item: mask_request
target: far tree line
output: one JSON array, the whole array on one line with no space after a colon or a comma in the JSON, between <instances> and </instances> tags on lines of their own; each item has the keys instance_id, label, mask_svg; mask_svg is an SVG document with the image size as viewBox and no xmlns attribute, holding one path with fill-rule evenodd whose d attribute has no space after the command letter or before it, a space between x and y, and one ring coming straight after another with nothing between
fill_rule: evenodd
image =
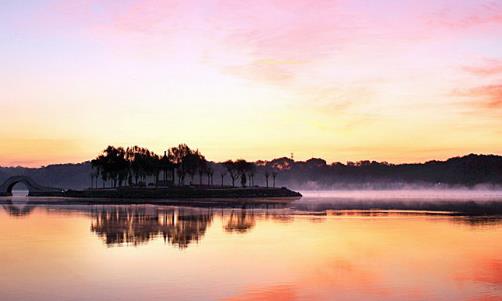
<instances>
[{"instance_id":1,"label":"far tree line","mask_svg":"<svg viewBox=\"0 0 502 301\"><path fill-rule=\"evenodd\" d=\"M465 156L452 158L442 161L430 161L423 163L412 163L394 164L385 162L365 161L343 163L339 162L329 163L320 158L313 158L303 161L298 161L285 157L253 162L255 169L247 174L246 185L255 185L266 186L267 180L273 187L273 173L277 178L277 186L286 186L296 190L328 189L390 189L416 187L473 187L479 185L502 185L502 156L469 154ZM60 187L67 189L84 189L92 178L92 187L113 186L113 178L119 186L119 175L122 180L122 185L155 185L155 172L149 172L151 163L146 164L147 158L153 156L151 151L149 155L138 155L134 167L130 159L106 159L109 163L95 161L93 169L89 161L76 164L56 164L38 168L10 167L0 167L0 182L5 181L9 176L22 175L29 176L42 185ZM207 164L210 176L209 183L220 186L222 177L225 185L232 185L229 173L223 162L209 162ZM178 171L170 166L167 173L161 171L157 178L160 186L168 176L168 185L178 185L182 170ZM207 184L207 174L203 173L201 178L197 168L192 184ZM233 182L235 186L240 186L242 181L238 172ZM191 177L186 172L184 180L185 185L190 183ZM112 167L128 165L127 169ZM121 150L118 157L122 157L125 150ZM250 174L253 178L253 182L249 179ZM110 149L110 154L116 153Z\"/></svg>"},{"instance_id":2,"label":"far tree line","mask_svg":"<svg viewBox=\"0 0 502 301\"><path fill-rule=\"evenodd\" d=\"M100 179L103 187L141 186L152 185L156 186L175 185L181 186L185 185L219 185L223 186L227 175L230 179L233 187L239 185L243 187L250 186L255 186L254 180L256 175L257 163L249 162L243 159L228 160L219 164L222 168L215 168L217 164L207 161L204 155L197 149L191 149L187 144L181 144L165 151L162 156L144 147L135 146L126 148L109 146L99 155L90 162L93 170L91 177L91 187L98 188L98 179ZM262 170L266 185L268 188L270 183L274 188L278 172L274 168ZM214 180L215 172L221 180L216 184ZM198 182L194 182L197 176Z\"/></svg>"}]
</instances>

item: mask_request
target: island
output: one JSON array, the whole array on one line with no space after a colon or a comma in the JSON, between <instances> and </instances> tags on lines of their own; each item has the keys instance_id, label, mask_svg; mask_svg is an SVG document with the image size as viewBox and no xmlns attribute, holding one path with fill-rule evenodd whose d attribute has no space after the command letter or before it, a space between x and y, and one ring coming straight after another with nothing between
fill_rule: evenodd
<instances>
[{"instance_id":1,"label":"island","mask_svg":"<svg viewBox=\"0 0 502 301\"><path fill-rule=\"evenodd\" d=\"M249 202L287 203L300 198L302 195L285 187L276 187L277 170L265 170L264 175L266 186L255 185L256 165L243 159L229 160L219 165L210 162L197 150L193 150L184 143L165 151L162 157L147 149L137 146L125 148L109 146L91 162L90 187L86 189L64 189L40 185L28 176L15 176L8 179L0 186L0 196L11 196L13 187L18 183L23 183L27 188L31 197L53 197L99 199L114 199L113 203L120 199L127 203L143 203L147 200L163 200L163 202L172 202L176 200L188 204L195 203L195 198L199 204L203 198L212 202L227 203L234 199L236 203ZM215 184L214 177L216 171L219 176L220 182Z\"/></svg>"}]
</instances>

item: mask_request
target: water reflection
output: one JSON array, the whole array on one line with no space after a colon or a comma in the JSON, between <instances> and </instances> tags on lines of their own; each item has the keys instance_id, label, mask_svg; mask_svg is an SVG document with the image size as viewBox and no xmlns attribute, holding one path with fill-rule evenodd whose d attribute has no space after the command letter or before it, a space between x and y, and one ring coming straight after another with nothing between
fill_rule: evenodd
<instances>
[{"instance_id":1,"label":"water reflection","mask_svg":"<svg viewBox=\"0 0 502 301\"><path fill-rule=\"evenodd\" d=\"M498 226L496 225L502 224L502 217L501 215L498 215L494 216L460 216L452 218L452 222L454 222L458 224L462 224L470 226L474 228L484 228L494 226Z\"/></svg>"},{"instance_id":2,"label":"water reflection","mask_svg":"<svg viewBox=\"0 0 502 301\"><path fill-rule=\"evenodd\" d=\"M323 222L326 217L366 217L373 218L417 216L444 216L454 223L467 225L473 227L488 227L502 224L502 216L498 215L480 216L461 215L443 211L393 210L329 210L313 211L292 209L244 208L238 209L177 207L169 206L141 205L93 205L89 206L59 205L38 205L28 202L20 202L4 201L2 207L7 214L20 218L29 216L37 208L45 209L49 212L59 214L66 214L77 213L91 216L91 232L97 235L107 246L112 247L128 245L135 246L141 245L158 238L162 238L164 242L177 248L184 249L201 240L212 223L215 214L220 215L224 231L230 233L245 234L252 230L260 220L267 220L280 223L290 223L294 221L295 216L302 216L312 223Z\"/></svg>"},{"instance_id":3,"label":"water reflection","mask_svg":"<svg viewBox=\"0 0 502 301\"><path fill-rule=\"evenodd\" d=\"M95 233L104 240L106 244L110 246L126 244L139 245L147 242L157 237L162 236L164 240L175 246L182 248L186 248L191 242L197 242L201 239L212 220L213 214L211 209L199 210L184 208L169 208L165 209L156 207L132 207L103 207L92 212L93 219L91 227L91 231Z\"/></svg>"},{"instance_id":4,"label":"water reflection","mask_svg":"<svg viewBox=\"0 0 502 301\"><path fill-rule=\"evenodd\" d=\"M226 232L233 232L244 233L254 227L256 223L254 212L248 212L245 210L240 210L237 212L232 210L228 218L224 228Z\"/></svg>"},{"instance_id":5,"label":"water reflection","mask_svg":"<svg viewBox=\"0 0 502 301\"><path fill-rule=\"evenodd\" d=\"M92 221L91 230L104 240L108 246L119 246L125 244L139 245L161 236L168 244L182 248L187 248L191 243L199 241L204 235L211 223L216 212L222 217L224 230L229 233L246 233L255 227L257 218L283 222L291 222L294 218L291 213L287 214L273 210L249 209L221 209L199 208L171 207L142 206L108 207L91 210Z\"/></svg>"},{"instance_id":6,"label":"water reflection","mask_svg":"<svg viewBox=\"0 0 502 301\"><path fill-rule=\"evenodd\" d=\"M20 217L28 215L32 213L32 212L35 208L35 206L30 204L17 204L15 205L11 203L7 203L7 204L2 205L3 208L9 215L14 216L18 216Z\"/></svg>"},{"instance_id":7,"label":"water reflection","mask_svg":"<svg viewBox=\"0 0 502 301\"><path fill-rule=\"evenodd\" d=\"M77 213L91 216L91 223L90 230L103 240L106 245L110 247L129 245L136 246L144 244L161 236L166 243L182 249L187 248L190 244L201 240L209 227L215 214L219 214L224 222L224 230L229 233L246 233L255 227L257 218L282 222L291 222L294 217L293 212L286 210L252 208L230 209L223 209L179 207L146 205L93 205L89 206L75 205L37 205L26 202L15 202L7 201L1 206L9 216L26 217L32 213L37 208L44 209L53 214L64 214Z\"/></svg>"},{"instance_id":8,"label":"water reflection","mask_svg":"<svg viewBox=\"0 0 502 301\"><path fill-rule=\"evenodd\" d=\"M173 210L160 210L154 207L104 207L99 209L93 210L92 214L93 220L91 226L91 231L95 233L104 240L106 244L110 246L126 244L139 245L147 242L161 235L171 243L185 249L193 240L198 241L204 233L211 218L210 214L200 214L188 217L184 217L182 212L176 212Z\"/></svg>"},{"instance_id":9,"label":"water reflection","mask_svg":"<svg viewBox=\"0 0 502 301\"><path fill-rule=\"evenodd\" d=\"M361 199L333 198L329 199L317 198L305 198L292 204L293 208L304 211L353 210L364 211L376 209L385 210L418 211L423 211L436 212L440 211L447 212L455 212L467 215L487 215L502 214L502 199L498 200L460 200L408 199Z\"/></svg>"},{"instance_id":10,"label":"water reflection","mask_svg":"<svg viewBox=\"0 0 502 301\"><path fill-rule=\"evenodd\" d=\"M102 205L98 206L46 205L13 202L1 204L0 215L0 300L267 300L462 300L502 300L501 218L493 216L461 216L435 212L366 210L326 211L300 211L292 209L243 208L239 209L201 208L143 205Z\"/></svg>"}]
</instances>

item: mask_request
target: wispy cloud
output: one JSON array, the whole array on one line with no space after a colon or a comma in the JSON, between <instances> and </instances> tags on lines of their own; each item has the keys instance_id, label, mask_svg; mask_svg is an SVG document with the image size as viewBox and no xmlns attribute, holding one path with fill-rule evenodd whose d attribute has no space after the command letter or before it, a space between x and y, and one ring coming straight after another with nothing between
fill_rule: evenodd
<instances>
[{"instance_id":1,"label":"wispy cloud","mask_svg":"<svg viewBox=\"0 0 502 301\"><path fill-rule=\"evenodd\" d=\"M114 29L125 32L137 32L147 34L157 34L161 33L166 34L180 28L183 24L182 12L183 6L181 1L163 0L144 0L140 1L135 1L123 6L123 7L112 21L111 25L112 25Z\"/></svg>"},{"instance_id":2,"label":"wispy cloud","mask_svg":"<svg viewBox=\"0 0 502 301\"><path fill-rule=\"evenodd\" d=\"M469 97L470 99L467 103L475 108L486 110L502 109L502 84L493 84L489 85L480 86L472 88L465 90L458 90L454 92L454 95L465 97Z\"/></svg>"},{"instance_id":3,"label":"wispy cloud","mask_svg":"<svg viewBox=\"0 0 502 301\"><path fill-rule=\"evenodd\" d=\"M22 138L37 128L40 133L53 132L64 138L70 136L79 142L93 136L90 143L75 151L82 158L95 151L96 144L117 139L134 143L146 136L160 148L165 139L173 139L173 134L158 129L166 123L187 125L175 134L181 137L200 137L200 148L215 149L212 140L231 141L242 148L261 149L258 157L275 155L277 147L297 152L330 154L329 160L337 160L332 141L337 141L340 147L368 149L376 145L388 146L374 151L375 156L391 161L398 157L389 148L410 147L420 152L420 144L428 143L444 155L456 152L441 148L446 144L460 151L480 145L478 140L465 143L465 136L477 137L479 132L490 133L480 138L487 149L499 150L500 131L502 63L501 57L502 1L437 0L413 1L319 0L267 0L245 1L221 0L125 0L121 1L101 0L50 1L9 2L0 13L0 32L3 94L11 113L0 120L0 125L7 129L12 124L35 124L17 133ZM265 147L255 124L274 129L293 128ZM189 123L184 115L188 107L201 117ZM224 121L229 115L239 121L239 125L229 128ZM424 137L431 128L437 137L448 137L449 140ZM53 157L68 158L67 154L59 148ZM12 152L21 152L25 144L17 142ZM298 143L300 135L312 143ZM9 155L9 161L26 159ZM399 156L412 156L411 151ZM80 102L78 113L73 109Z\"/></svg>"},{"instance_id":4,"label":"wispy cloud","mask_svg":"<svg viewBox=\"0 0 502 301\"><path fill-rule=\"evenodd\" d=\"M502 24L502 3L499 1L487 0L481 1L463 2L453 1L443 4L441 9L432 14L429 18L430 23L435 26L443 26L458 30L484 25L497 24Z\"/></svg>"},{"instance_id":5,"label":"wispy cloud","mask_svg":"<svg viewBox=\"0 0 502 301\"><path fill-rule=\"evenodd\" d=\"M484 64L477 65L463 66L463 70L474 75L485 76L489 76L493 75L502 74L502 60L498 59L485 59L483 63Z\"/></svg>"}]
</instances>

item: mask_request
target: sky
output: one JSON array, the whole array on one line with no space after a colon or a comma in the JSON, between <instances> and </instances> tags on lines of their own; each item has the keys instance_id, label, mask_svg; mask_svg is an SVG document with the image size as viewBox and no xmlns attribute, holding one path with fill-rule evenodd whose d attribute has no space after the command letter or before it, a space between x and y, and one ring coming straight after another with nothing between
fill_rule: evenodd
<instances>
[{"instance_id":1,"label":"sky","mask_svg":"<svg viewBox=\"0 0 502 301\"><path fill-rule=\"evenodd\" d=\"M431 0L417 1L400 0L362 1L261 0L247 1L223 0L176 1L134 0L108 1L27 0L19 1L1 0L0 6L0 166L39 166L52 163L81 162L92 158L108 145L124 146L141 145L159 153L182 142L199 149L211 161L241 158L255 160L294 155L296 161L320 156L330 162L369 160L393 162L420 162L473 153L502 154L502 1Z\"/></svg>"}]
</instances>

